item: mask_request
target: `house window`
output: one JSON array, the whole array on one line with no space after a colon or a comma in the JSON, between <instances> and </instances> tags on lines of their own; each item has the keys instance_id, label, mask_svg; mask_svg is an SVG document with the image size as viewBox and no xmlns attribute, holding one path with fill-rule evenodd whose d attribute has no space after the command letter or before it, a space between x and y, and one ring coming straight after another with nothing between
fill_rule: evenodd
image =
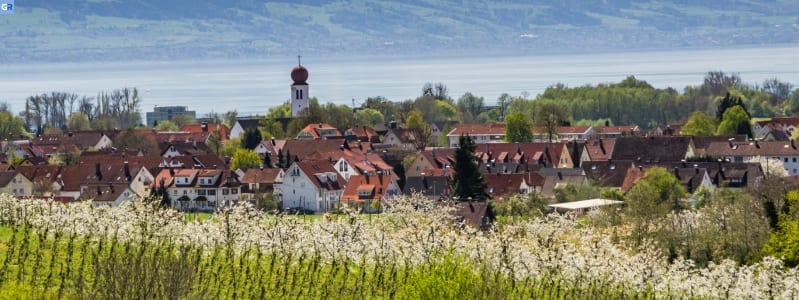
<instances>
[{"instance_id":1,"label":"house window","mask_svg":"<svg viewBox=\"0 0 799 300\"><path fill-rule=\"evenodd\" d=\"M178 193L178 191L177 190L173 190L173 195L177 195Z\"/></svg>"},{"instance_id":2,"label":"house window","mask_svg":"<svg viewBox=\"0 0 799 300\"><path fill-rule=\"evenodd\" d=\"M784 159L785 164L786 163L788 162L788 158L786 156Z\"/></svg>"},{"instance_id":3,"label":"house window","mask_svg":"<svg viewBox=\"0 0 799 300\"><path fill-rule=\"evenodd\" d=\"M210 196L216 196L216 190L210 189L211 190L207 190L207 195Z\"/></svg>"},{"instance_id":4,"label":"house window","mask_svg":"<svg viewBox=\"0 0 799 300\"><path fill-rule=\"evenodd\" d=\"M206 195L206 191L202 189L200 189L197 194L200 196L204 196Z\"/></svg>"},{"instance_id":5,"label":"house window","mask_svg":"<svg viewBox=\"0 0 799 300\"><path fill-rule=\"evenodd\" d=\"M236 194L238 194L238 189L233 188L232 190L231 188L231 193L235 195Z\"/></svg>"},{"instance_id":6,"label":"house window","mask_svg":"<svg viewBox=\"0 0 799 300\"><path fill-rule=\"evenodd\" d=\"M229 193L229 189L223 189L222 192L223 195L228 195Z\"/></svg>"},{"instance_id":7,"label":"house window","mask_svg":"<svg viewBox=\"0 0 799 300\"><path fill-rule=\"evenodd\" d=\"M797 158L795 157L793 157L792 160L793 163L796 163L797 162Z\"/></svg>"},{"instance_id":8,"label":"house window","mask_svg":"<svg viewBox=\"0 0 799 300\"><path fill-rule=\"evenodd\" d=\"M183 190L183 195L187 195L187 190Z\"/></svg>"}]
</instances>

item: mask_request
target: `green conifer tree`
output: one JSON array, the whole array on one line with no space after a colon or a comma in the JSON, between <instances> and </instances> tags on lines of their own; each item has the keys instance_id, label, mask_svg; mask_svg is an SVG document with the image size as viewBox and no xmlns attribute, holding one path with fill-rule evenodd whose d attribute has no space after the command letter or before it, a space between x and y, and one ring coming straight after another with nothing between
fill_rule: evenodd
<instances>
[{"instance_id":1,"label":"green conifer tree","mask_svg":"<svg viewBox=\"0 0 799 300\"><path fill-rule=\"evenodd\" d=\"M482 201L491 197L485 192L486 184L482 175L479 171L478 164L474 157L475 146L474 142L469 136L461 135L457 149L455 150L453 167L454 176L451 183L453 196L460 201L466 201L470 200Z\"/></svg>"}]
</instances>

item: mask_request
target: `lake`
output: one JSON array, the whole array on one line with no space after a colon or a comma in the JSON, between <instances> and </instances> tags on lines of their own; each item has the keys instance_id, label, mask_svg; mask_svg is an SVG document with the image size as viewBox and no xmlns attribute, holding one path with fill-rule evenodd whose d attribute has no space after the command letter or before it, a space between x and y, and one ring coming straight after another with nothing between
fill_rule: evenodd
<instances>
[{"instance_id":1,"label":"lake","mask_svg":"<svg viewBox=\"0 0 799 300\"><path fill-rule=\"evenodd\" d=\"M450 96L456 99L467 91L484 98L491 105L502 92L517 96L528 92L532 97L559 82L572 86L620 81L630 74L657 87L674 87L681 91L686 85L700 85L707 71L716 70L739 74L745 82L762 83L764 79L775 77L799 86L799 46L708 50L687 50L584 54L471 57L303 57L302 63L309 71L310 95L319 98L321 103L330 102L352 105L353 98L358 106L366 97L383 96L394 101L418 97L425 82L442 82L448 87ZM240 115L263 114L271 107L286 101L290 94L290 71L297 63L296 57L265 60L162 62L55 63L12 65L0 65L0 102L8 102L14 112L24 110L24 99L29 95L59 91L97 96L98 91L137 86L143 98L142 111L151 111L153 106L181 105L197 111L198 117L212 111L221 112L236 109Z\"/></svg>"}]
</instances>

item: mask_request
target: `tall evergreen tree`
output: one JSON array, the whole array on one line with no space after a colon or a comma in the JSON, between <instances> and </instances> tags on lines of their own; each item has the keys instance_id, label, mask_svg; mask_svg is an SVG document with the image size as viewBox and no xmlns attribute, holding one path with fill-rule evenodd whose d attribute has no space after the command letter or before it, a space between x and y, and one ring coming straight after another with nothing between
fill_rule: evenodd
<instances>
[{"instance_id":1,"label":"tall evergreen tree","mask_svg":"<svg viewBox=\"0 0 799 300\"><path fill-rule=\"evenodd\" d=\"M280 150L279 148L278 153L278 158L277 167L280 168L286 168L284 167L285 161L284 156L281 148Z\"/></svg>"},{"instance_id":2,"label":"tall evergreen tree","mask_svg":"<svg viewBox=\"0 0 799 300\"><path fill-rule=\"evenodd\" d=\"M272 166L271 155L269 153L265 153L264 156L264 166L267 168L272 168Z\"/></svg>"},{"instance_id":3,"label":"tall evergreen tree","mask_svg":"<svg viewBox=\"0 0 799 300\"><path fill-rule=\"evenodd\" d=\"M251 150L255 149L262 140L262 136L260 132L257 128L251 128L245 130L242 141L243 147L247 149Z\"/></svg>"},{"instance_id":4,"label":"tall evergreen tree","mask_svg":"<svg viewBox=\"0 0 799 300\"><path fill-rule=\"evenodd\" d=\"M490 198L486 191L486 184L482 175L479 171L477 162L474 157L475 143L469 136L460 135L458 147L455 151L453 167L454 176L451 183L453 196L460 201L465 201L470 199L480 201Z\"/></svg>"}]
</instances>

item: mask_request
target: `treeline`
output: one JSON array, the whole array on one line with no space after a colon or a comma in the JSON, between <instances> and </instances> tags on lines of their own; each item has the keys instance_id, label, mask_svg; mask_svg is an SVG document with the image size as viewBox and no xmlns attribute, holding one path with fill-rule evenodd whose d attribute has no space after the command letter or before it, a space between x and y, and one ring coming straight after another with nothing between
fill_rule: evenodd
<instances>
[{"instance_id":1,"label":"treeline","mask_svg":"<svg viewBox=\"0 0 799 300\"><path fill-rule=\"evenodd\" d=\"M29 130L36 133L42 133L49 128L65 130L85 130L89 129L102 130L108 130L116 128L130 128L142 124L140 105L142 101L136 88L124 88L107 92L101 92L95 97L90 97L73 93L55 92L48 94L34 95L27 98L25 102L25 108L22 114L25 126Z\"/></svg>"},{"instance_id":2,"label":"treeline","mask_svg":"<svg viewBox=\"0 0 799 300\"><path fill-rule=\"evenodd\" d=\"M766 80L761 84L745 84L737 74L726 74L720 71L707 72L702 85L685 87L682 93L672 88L661 89L655 88L648 83L630 76L618 83L568 87L562 84L557 84L548 88L545 92L534 99L515 98L508 107L508 113L518 112L535 117L542 108L553 105L562 109L572 123L595 124L600 120L608 119L614 124L635 124L649 129L661 124L684 122L692 112L699 111L712 115L716 113L718 103L729 93L739 96L752 117L771 117L799 112L799 90L794 90L792 84L781 81L775 78Z\"/></svg>"}]
</instances>

